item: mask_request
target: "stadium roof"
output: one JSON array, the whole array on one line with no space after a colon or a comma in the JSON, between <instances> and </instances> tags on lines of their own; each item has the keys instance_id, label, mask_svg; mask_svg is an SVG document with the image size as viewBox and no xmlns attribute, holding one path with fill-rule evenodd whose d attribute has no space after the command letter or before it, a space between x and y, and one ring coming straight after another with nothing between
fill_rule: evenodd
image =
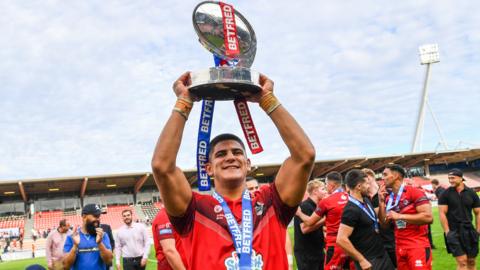
<instances>
[{"instance_id":1,"label":"stadium roof","mask_svg":"<svg viewBox=\"0 0 480 270\"><path fill-rule=\"evenodd\" d=\"M65 193L77 193L80 198L84 198L85 194L111 190L131 190L133 194L145 189L155 189L156 187L151 172L140 172L138 173L112 174L106 175L50 178L36 179L6 180L0 180L0 197L16 197L27 201L32 195L51 194L58 192ZM367 167L377 171L383 168L386 164L391 163L399 164L407 168L436 164L447 164L470 161L476 160L480 158L480 148L476 149L470 149L409 154L384 156L356 157L341 159L315 161L312 177L321 177L334 170L343 173L354 168L363 168ZM277 172L281 164L265 164L263 165L254 166L249 175L265 181L273 178ZM196 170L192 169L184 171L185 175L192 185L196 183Z\"/></svg>"}]
</instances>

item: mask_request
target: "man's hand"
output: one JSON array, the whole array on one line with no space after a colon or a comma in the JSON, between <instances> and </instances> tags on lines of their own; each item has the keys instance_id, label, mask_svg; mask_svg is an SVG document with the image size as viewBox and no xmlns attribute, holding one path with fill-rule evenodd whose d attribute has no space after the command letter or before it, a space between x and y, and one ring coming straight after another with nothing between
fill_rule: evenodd
<instances>
[{"instance_id":1,"label":"man's hand","mask_svg":"<svg viewBox=\"0 0 480 270\"><path fill-rule=\"evenodd\" d=\"M72 235L73 244L74 244L77 248L80 242L80 237L78 231L79 230L75 230Z\"/></svg>"},{"instance_id":2,"label":"man's hand","mask_svg":"<svg viewBox=\"0 0 480 270\"><path fill-rule=\"evenodd\" d=\"M102 241L104 233L103 229L99 227L100 228L96 228L96 243L98 244Z\"/></svg>"},{"instance_id":3,"label":"man's hand","mask_svg":"<svg viewBox=\"0 0 480 270\"><path fill-rule=\"evenodd\" d=\"M253 95L248 92L242 92L242 94L246 97L247 101L257 103L259 103L261 97L269 93L273 92L274 84L274 82L266 76L260 73L259 82L262 89L261 91Z\"/></svg>"},{"instance_id":4,"label":"man's hand","mask_svg":"<svg viewBox=\"0 0 480 270\"><path fill-rule=\"evenodd\" d=\"M116 269L118 270L122 270L122 267L120 263L117 263L116 265Z\"/></svg>"},{"instance_id":5,"label":"man's hand","mask_svg":"<svg viewBox=\"0 0 480 270\"><path fill-rule=\"evenodd\" d=\"M386 216L387 220L391 220L395 221L401 219L401 217L402 215L394 211L389 211Z\"/></svg>"},{"instance_id":6,"label":"man's hand","mask_svg":"<svg viewBox=\"0 0 480 270\"><path fill-rule=\"evenodd\" d=\"M147 263L147 258L142 258L141 263L141 267L145 267Z\"/></svg>"},{"instance_id":7,"label":"man's hand","mask_svg":"<svg viewBox=\"0 0 480 270\"><path fill-rule=\"evenodd\" d=\"M386 187L384 183L381 183L379 188L378 191L378 195L379 203L385 203L385 199L388 194L387 190L386 192Z\"/></svg>"},{"instance_id":8,"label":"man's hand","mask_svg":"<svg viewBox=\"0 0 480 270\"><path fill-rule=\"evenodd\" d=\"M185 72L175 81L172 87L177 97L185 98L193 101L197 101L200 100L189 92L188 87L191 83L190 72Z\"/></svg>"},{"instance_id":9,"label":"man's hand","mask_svg":"<svg viewBox=\"0 0 480 270\"><path fill-rule=\"evenodd\" d=\"M362 270L368 270L372 269L372 265L371 264L368 260L365 259L359 262L359 263Z\"/></svg>"}]
</instances>

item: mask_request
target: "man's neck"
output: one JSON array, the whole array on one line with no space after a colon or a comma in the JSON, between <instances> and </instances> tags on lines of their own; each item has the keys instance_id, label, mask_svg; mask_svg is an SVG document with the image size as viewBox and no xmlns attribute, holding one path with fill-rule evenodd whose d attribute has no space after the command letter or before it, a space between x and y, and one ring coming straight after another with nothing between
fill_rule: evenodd
<instances>
[{"instance_id":1,"label":"man's neck","mask_svg":"<svg viewBox=\"0 0 480 270\"><path fill-rule=\"evenodd\" d=\"M236 200L240 198L241 198L242 194L245 189L245 187L244 183L241 185L234 186L216 185L215 187L215 191L224 198L231 200Z\"/></svg>"},{"instance_id":2,"label":"man's neck","mask_svg":"<svg viewBox=\"0 0 480 270\"><path fill-rule=\"evenodd\" d=\"M392 190L394 194L397 194L399 191L402 184L402 181L400 180L396 180L398 181L395 181L392 187Z\"/></svg>"},{"instance_id":3,"label":"man's neck","mask_svg":"<svg viewBox=\"0 0 480 270\"><path fill-rule=\"evenodd\" d=\"M363 202L363 197L361 193L357 191L352 191L350 192L350 196L351 196L361 202Z\"/></svg>"},{"instance_id":4,"label":"man's neck","mask_svg":"<svg viewBox=\"0 0 480 270\"><path fill-rule=\"evenodd\" d=\"M312 200L313 202L318 203L319 199L317 196L313 195L309 196L308 198Z\"/></svg>"},{"instance_id":5,"label":"man's neck","mask_svg":"<svg viewBox=\"0 0 480 270\"><path fill-rule=\"evenodd\" d=\"M461 183L457 186L455 188L457 192L462 192L460 191L464 190L465 186L463 182Z\"/></svg>"}]
</instances>

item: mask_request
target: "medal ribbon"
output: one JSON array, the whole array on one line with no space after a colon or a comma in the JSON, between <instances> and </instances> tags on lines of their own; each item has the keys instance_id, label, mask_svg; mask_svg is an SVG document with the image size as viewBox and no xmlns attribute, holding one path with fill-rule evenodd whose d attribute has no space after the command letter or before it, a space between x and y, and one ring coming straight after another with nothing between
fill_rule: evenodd
<instances>
[{"instance_id":1,"label":"medal ribbon","mask_svg":"<svg viewBox=\"0 0 480 270\"><path fill-rule=\"evenodd\" d=\"M206 171L205 165L208 161L209 147L212 126L215 101L211 100L203 100L200 120L199 127L197 143L197 171L198 187L200 191L207 191L211 189L210 182L210 178Z\"/></svg>"},{"instance_id":2,"label":"medal ribbon","mask_svg":"<svg viewBox=\"0 0 480 270\"><path fill-rule=\"evenodd\" d=\"M245 189L242 196L242 214L241 229L233 214L224 199L214 190L212 196L219 202L222 207L233 242L239 258L239 270L251 270L252 264L251 258L253 239L253 221L252 204L249 191Z\"/></svg>"},{"instance_id":3,"label":"medal ribbon","mask_svg":"<svg viewBox=\"0 0 480 270\"><path fill-rule=\"evenodd\" d=\"M363 206L365 205L359 201L355 198L349 195L349 201L353 203L366 213L369 218L374 222L374 228L376 231L379 230L379 225L375 212L371 206L365 201L365 203L367 206L368 207Z\"/></svg>"},{"instance_id":4,"label":"medal ribbon","mask_svg":"<svg viewBox=\"0 0 480 270\"><path fill-rule=\"evenodd\" d=\"M395 200L395 204L392 205L393 200L394 196L393 190L391 193L390 191L390 196L388 201L387 203L386 210L387 212L391 210L393 208L397 207L399 203L401 196L404 190L404 184L402 184L400 188L398 194L397 192L397 196Z\"/></svg>"}]
</instances>

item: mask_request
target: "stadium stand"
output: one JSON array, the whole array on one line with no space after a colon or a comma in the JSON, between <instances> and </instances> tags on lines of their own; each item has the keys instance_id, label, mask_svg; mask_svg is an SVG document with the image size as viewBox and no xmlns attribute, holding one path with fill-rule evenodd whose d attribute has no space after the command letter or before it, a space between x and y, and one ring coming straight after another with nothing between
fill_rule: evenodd
<instances>
[{"instance_id":1,"label":"stadium stand","mask_svg":"<svg viewBox=\"0 0 480 270\"><path fill-rule=\"evenodd\" d=\"M25 224L25 220L26 216L24 215L19 215L21 216L15 215L7 215L9 216L4 216L0 217L0 229L17 228L24 228Z\"/></svg>"},{"instance_id":2,"label":"stadium stand","mask_svg":"<svg viewBox=\"0 0 480 270\"><path fill-rule=\"evenodd\" d=\"M128 209L132 211L133 216L132 218L134 222L138 220L139 219L134 208L132 206L128 205L117 205L113 206L107 206L106 210L106 214L102 214L101 219L100 217L101 223L109 224L114 231L124 224L123 222L122 215L122 211Z\"/></svg>"},{"instance_id":3,"label":"stadium stand","mask_svg":"<svg viewBox=\"0 0 480 270\"><path fill-rule=\"evenodd\" d=\"M141 208L146 217L147 217L151 220L153 220L156 216L159 210L162 207L160 203L156 203L152 204L151 202L146 202L141 204Z\"/></svg>"}]
</instances>

